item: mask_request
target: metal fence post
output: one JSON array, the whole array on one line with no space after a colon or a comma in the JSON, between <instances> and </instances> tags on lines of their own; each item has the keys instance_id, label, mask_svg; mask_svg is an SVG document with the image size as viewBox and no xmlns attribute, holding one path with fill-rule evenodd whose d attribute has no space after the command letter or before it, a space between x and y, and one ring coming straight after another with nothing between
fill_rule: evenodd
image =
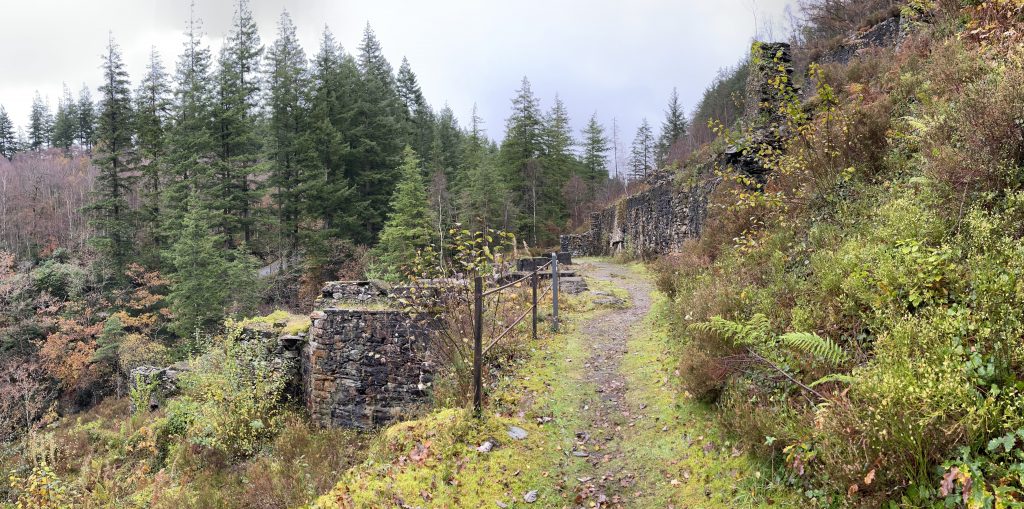
<instances>
[{"instance_id":1,"label":"metal fence post","mask_svg":"<svg viewBox=\"0 0 1024 509\"><path fill-rule=\"evenodd\" d=\"M557 253L552 253L552 260L551 265L552 269L552 289L553 311L553 320L552 329L555 333L559 331L559 312L558 305L559 283L558 264Z\"/></svg>"},{"instance_id":2,"label":"metal fence post","mask_svg":"<svg viewBox=\"0 0 1024 509\"><path fill-rule=\"evenodd\" d=\"M532 287L532 335L533 339L537 339L538 297L538 268L536 263L534 263L534 269L532 275L532 279L531 283Z\"/></svg>"},{"instance_id":3,"label":"metal fence post","mask_svg":"<svg viewBox=\"0 0 1024 509\"><path fill-rule=\"evenodd\" d=\"M474 280L474 347L473 370L474 398L474 409L479 417L482 409L482 344L483 326L482 322L483 314L483 290L482 277L477 275Z\"/></svg>"}]
</instances>

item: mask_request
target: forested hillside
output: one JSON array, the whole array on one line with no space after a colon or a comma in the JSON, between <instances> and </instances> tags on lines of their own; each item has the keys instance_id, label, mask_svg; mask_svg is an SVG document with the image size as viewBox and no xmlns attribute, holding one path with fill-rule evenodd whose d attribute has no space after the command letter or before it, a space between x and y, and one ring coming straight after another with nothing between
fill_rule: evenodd
<instances>
[{"instance_id":1,"label":"forested hillside","mask_svg":"<svg viewBox=\"0 0 1024 509\"><path fill-rule=\"evenodd\" d=\"M236 1L231 30L217 53L206 44L200 19L188 19L182 52L173 63L153 51L146 69L127 69L114 33L101 54L102 86L63 91L54 113L37 93L28 119L12 119L0 105L0 467L0 507L521 507L769 507L1024 508L1024 324L1019 316L1024 300L1024 0L802 0L791 15L788 45L754 41L751 53L725 63L696 105L683 105L676 90L667 98L663 119L642 121L627 147L596 113L575 132L563 94L540 99L527 78L513 84L503 130L476 114L459 120L441 97L427 99L408 59L394 67L368 24L357 48L342 48L326 28L318 48L303 48L288 13L282 13L274 41L262 41L248 0ZM430 323L438 368L399 381L388 363L409 353L342 345L322 369L350 370L388 391L402 385L413 409L367 409L365 422L402 415L382 429L333 429L338 393L374 403L359 380L325 375L300 387L314 352L295 353L325 322L325 306L334 305L328 344L374 340L397 312ZM598 210L621 235L599 241L614 258L577 262L576 290L563 290L561 331L556 329L547 279L541 285L540 334L528 328L530 291L515 258L551 253L562 234L584 235ZM678 233L623 228L619 220L676 212L655 206L627 215L652 188L670 209L679 195L698 205ZM481 356L481 409L472 412L473 337L497 338ZM633 238L624 232L673 235L673 244ZM315 413L302 401L316 390L323 396Z\"/></svg>"}]
</instances>

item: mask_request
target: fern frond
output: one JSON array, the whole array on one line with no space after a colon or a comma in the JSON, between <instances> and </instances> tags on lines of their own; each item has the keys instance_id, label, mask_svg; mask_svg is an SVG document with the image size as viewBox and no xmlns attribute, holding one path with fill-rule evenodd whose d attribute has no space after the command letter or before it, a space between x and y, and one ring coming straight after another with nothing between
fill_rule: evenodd
<instances>
[{"instance_id":1,"label":"fern frond","mask_svg":"<svg viewBox=\"0 0 1024 509\"><path fill-rule=\"evenodd\" d=\"M843 374L829 374L809 384L810 387L816 387L819 385L827 383L835 382L847 384L853 384L856 380L856 378L852 376Z\"/></svg>"},{"instance_id":2,"label":"fern frond","mask_svg":"<svg viewBox=\"0 0 1024 509\"><path fill-rule=\"evenodd\" d=\"M831 365L837 365L847 360L848 355L839 345L829 338L824 338L814 333L804 332L792 332L783 335L779 338L782 343L791 348L806 353L819 360L827 363Z\"/></svg>"},{"instance_id":3,"label":"fern frond","mask_svg":"<svg viewBox=\"0 0 1024 509\"><path fill-rule=\"evenodd\" d=\"M689 329L700 332L714 334L736 345L755 346L766 343L770 335L770 321L762 314L755 314L750 320L743 322L727 320L719 316L712 317L709 321L690 324Z\"/></svg>"}]
</instances>

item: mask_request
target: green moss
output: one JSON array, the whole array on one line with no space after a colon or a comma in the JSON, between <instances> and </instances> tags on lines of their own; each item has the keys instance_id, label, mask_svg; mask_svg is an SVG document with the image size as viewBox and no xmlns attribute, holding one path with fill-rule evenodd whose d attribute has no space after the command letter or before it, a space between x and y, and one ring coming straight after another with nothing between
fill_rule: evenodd
<instances>
[{"instance_id":1,"label":"green moss","mask_svg":"<svg viewBox=\"0 0 1024 509\"><path fill-rule=\"evenodd\" d=\"M311 321L307 315L300 315L281 310L276 310L267 315L247 318L239 320L228 319L226 323L228 328L250 328L260 330L278 330L283 334L294 335L303 332L307 332L311 325Z\"/></svg>"}]
</instances>

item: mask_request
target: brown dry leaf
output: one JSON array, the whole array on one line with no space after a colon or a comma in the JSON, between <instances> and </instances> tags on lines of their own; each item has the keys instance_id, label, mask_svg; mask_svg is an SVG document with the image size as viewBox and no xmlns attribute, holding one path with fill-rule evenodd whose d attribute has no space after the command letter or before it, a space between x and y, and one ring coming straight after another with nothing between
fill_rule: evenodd
<instances>
[{"instance_id":1,"label":"brown dry leaf","mask_svg":"<svg viewBox=\"0 0 1024 509\"><path fill-rule=\"evenodd\" d=\"M864 481L865 485L870 485L873 481L875 478L875 469L873 469L865 476Z\"/></svg>"},{"instance_id":2,"label":"brown dry leaf","mask_svg":"<svg viewBox=\"0 0 1024 509\"><path fill-rule=\"evenodd\" d=\"M852 497L853 495L859 491L859 485L855 484L853 484L848 487L847 494L848 497Z\"/></svg>"}]
</instances>

